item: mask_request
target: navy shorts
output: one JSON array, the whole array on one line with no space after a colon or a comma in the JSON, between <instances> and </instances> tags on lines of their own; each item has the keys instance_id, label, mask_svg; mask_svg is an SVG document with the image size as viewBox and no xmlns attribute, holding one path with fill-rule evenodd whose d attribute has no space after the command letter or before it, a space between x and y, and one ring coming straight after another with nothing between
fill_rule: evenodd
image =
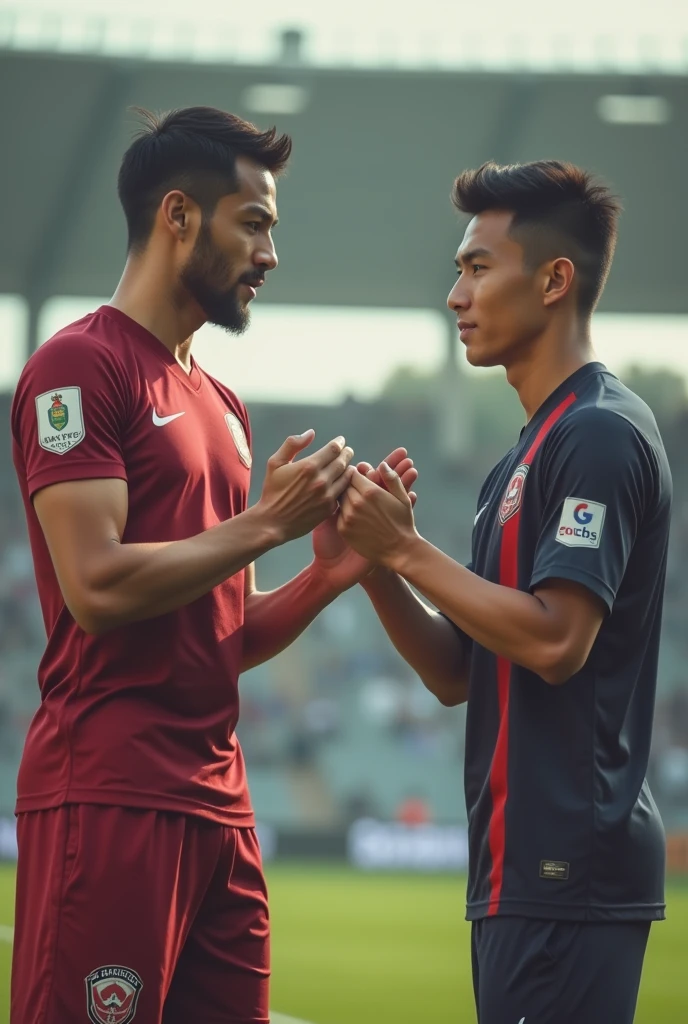
<instances>
[{"instance_id":1,"label":"navy shorts","mask_svg":"<svg viewBox=\"0 0 688 1024\"><path fill-rule=\"evenodd\" d=\"M593 922L548 921L518 917L498 916L472 922L472 959L474 988L479 1024L633 1024L644 956L650 929L650 922Z\"/></svg>"}]
</instances>

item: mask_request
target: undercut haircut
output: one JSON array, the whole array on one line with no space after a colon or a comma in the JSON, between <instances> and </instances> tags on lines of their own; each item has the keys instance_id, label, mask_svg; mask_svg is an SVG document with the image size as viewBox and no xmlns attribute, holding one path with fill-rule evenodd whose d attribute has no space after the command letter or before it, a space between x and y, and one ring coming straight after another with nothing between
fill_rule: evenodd
<instances>
[{"instance_id":1,"label":"undercut haircut","mask_svg":"<svg viewBox=\"0 0 688 1024\"><path fill-rule=\"evenodd\" d=\"M587 172L573 164L556 161L539 161L525 164L504 165L488 162L474 170L466 170L455 179L451 195L454 206L463 213L474 216L494 209L513 213L509 235L523 247L525 267L532 272L546 261L562 257L570 259L575 268L579 312L587 318L591 315L602 293L611 265L616 243L618 218L622 208L619 199L604 185Z\"/></svg>"},{"instance_id":2,"label":"undercut haircut","mask_svg":"<svg viewBox=\"0 0 688 1024\"><path fill-rule=\"evenodd\" d=\"M292 140L287 134L278 135L275 127L265 131L233 114L211 107L196 106L179 109L157 115L141 108L134 108L143 121L137 136L124 155L118 175L118 194L127 222L129 252L140 252L149 240L158 207L167 192L178 189L197 202L205 218L211 217L220 198L239 190L236 161L241 156L250 159L276 176L283 171L291 154Z\"/></svg>"}]
</instances>

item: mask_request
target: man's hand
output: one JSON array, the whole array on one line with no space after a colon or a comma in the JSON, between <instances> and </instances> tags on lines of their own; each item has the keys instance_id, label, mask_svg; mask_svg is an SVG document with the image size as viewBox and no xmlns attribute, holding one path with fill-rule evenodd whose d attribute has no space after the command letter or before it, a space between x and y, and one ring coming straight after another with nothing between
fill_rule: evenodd
<instances>
[{"instance_id":1,"label":"man's hand","mask_svg":"<svg viewBox=\"0 0 688 1024\"><path fill-rule=\"evenodd\" d=\"M372 571L374 567L372 563L350 547L338 529L338 521L342 512L338 510L313 531L313 549L315 558L312 569L331 589L343 591L357 583ZM388 456L385 462L396 471L395 475L400 481L405 493L410 490L409 498L414 505L417 496L410 489L417 479L418 473L404 448L398 448ZM382 475L382 464L376 470L368 463L362 462L358 464L358 475L370 481L372 485L386 488Z\"/></svg>"},{"instance_id":2,"label":"man's hand","mask_svg":"<svg viewBox=\"0 0 688 1024\"><path fill-rule=\"evenodd\" d=\"M256 507L270 524L281 543L308 533L337 511L337 499L346 488L355 471L349 464L353 456L353 450L345 445L345 438L340 436L310 456L294 462L295 457L311 443L315 435L312 429L301 435L289 437L275 454L269 458L261 496Z\"/></svg>"},{"instance_id":3,"label":"man's hand","mask_svg":"<svg viewBox=\"0 0 688 1024\"><path fill-rule=\"evenodd\" d=\"M380 464L379 470L382 486L378 486L367 476L358 473L353 476L347 489L340 500L340 512L337 523L338 533L361 557L372 563L389 567L405 544L417 537L413 514L414 495L408 494L397 472L386 461Z\"/></svg>"}]
</instances>

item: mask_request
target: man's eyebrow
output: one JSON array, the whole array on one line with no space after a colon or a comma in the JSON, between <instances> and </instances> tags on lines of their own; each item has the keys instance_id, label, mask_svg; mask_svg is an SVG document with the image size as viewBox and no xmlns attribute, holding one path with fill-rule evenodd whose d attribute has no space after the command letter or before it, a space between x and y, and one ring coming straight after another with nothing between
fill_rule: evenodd
<instances>
[{"instance_id":1,"label":"man's eyebrow","mask_svg":"<svg viewBox=\"0 0 688 1024\"><path fill-rule=\"evenodd\" d=\"M455 261L457 267L463 264L468 264L478 257L492 257L493 254L486 248L478 247L464 253L457 254Z\"/></svg>"},{"instance_id":2,"label":"man's eyebrow","mask_svg":"<svg viewBox=\"0 0 688 1024\"><path fill-rule=\"evenodd\" d=\"M242 214L252 214L256 216L263 222L269 221L275 227L278 223L278 218L273 216L272 211L258 203L249 203L241 209Z\"/></svg>"}]
</instances>

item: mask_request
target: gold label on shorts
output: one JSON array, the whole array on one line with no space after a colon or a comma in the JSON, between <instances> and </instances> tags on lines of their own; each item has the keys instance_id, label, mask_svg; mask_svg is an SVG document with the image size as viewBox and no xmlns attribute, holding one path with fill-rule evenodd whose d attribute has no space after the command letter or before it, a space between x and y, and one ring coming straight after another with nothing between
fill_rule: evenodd
<instances>
[{"instance_id":1,"label":"gold label on shorts","mask_svg":"<svg viewBox=\"0 0 688 1024\"><path fill-rule=\"evenodd\" d=\"M545 879L568 880L569 876L570 864L567 862L548 860L543 860L540 864L540 877Z\"/></svg>"}]
</instances>

